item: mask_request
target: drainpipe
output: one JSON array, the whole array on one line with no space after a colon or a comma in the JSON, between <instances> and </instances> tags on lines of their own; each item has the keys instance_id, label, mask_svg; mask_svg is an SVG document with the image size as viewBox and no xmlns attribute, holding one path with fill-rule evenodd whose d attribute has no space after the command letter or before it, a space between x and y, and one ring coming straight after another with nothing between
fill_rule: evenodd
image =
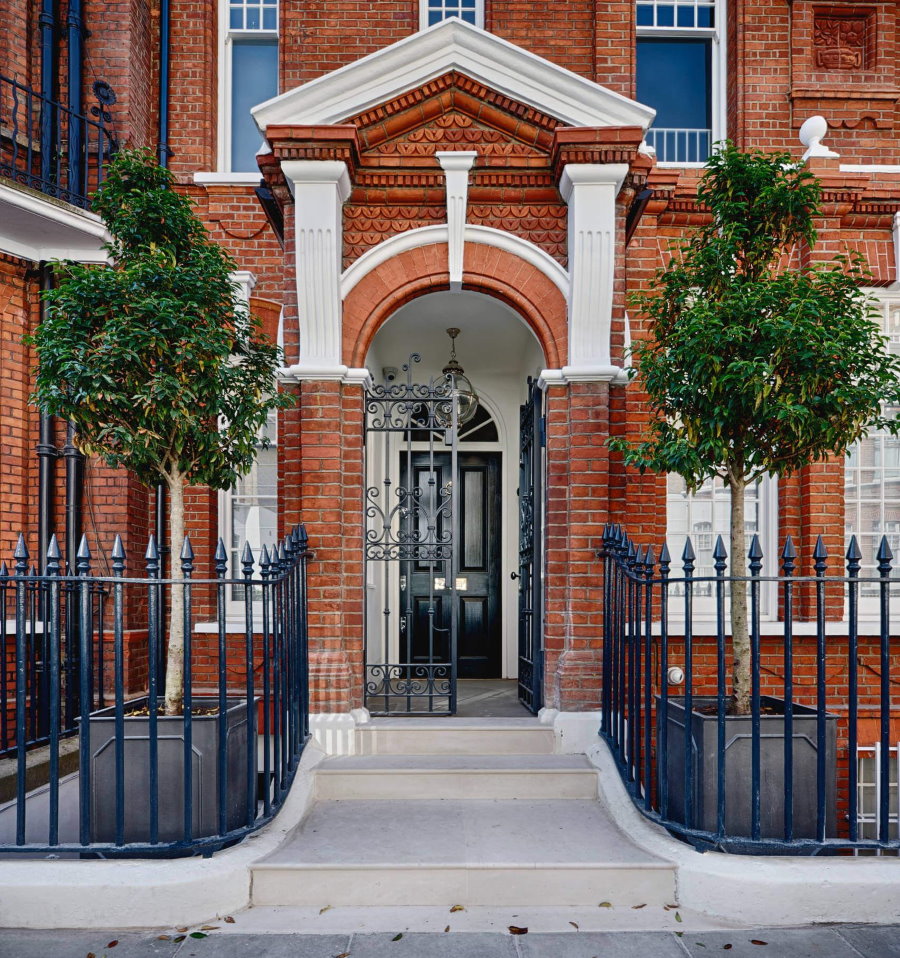
<instances>
[{"instance_id":1,"label":"drainpipe","mask_svg":"<svg viewBox=\"0 0 900 958\"><path fill-rule=\"evenodd\" d=\"M170 0L160 0L160 53L158 119L158 162L161 167L168 168L170 153L169 142L169 85L170 63ZM154 531L160 558L159 576L165 579L167 559L169 552L166 530L166 510L167 488L161 481L155 488L155 522ZM157 606L157 634L160 638L158 661L158 674L161 681L164 679L166 659L165 652L165 643L162 638L165 633L165 602L159 602Z\"/></svg>"},{"instance_id":2,"label":"drainpipe","mask_svg":"<svg viewBox=\"0 0 900 958\"><path fill-rule=\"evenodd\" d=\"M160 9L160 52L159 91L158 156L159 166L168 167L170 151L168 142L169 134L169 84L170 62L170 0L161 0Z\"/></svg>"},{"instance_id":3,"label":"drainpipe","mask_svg":"<svg viewBox=\"0 0 900 958\"><path fill-rule=\"evenodd\" d=\"M40 418L39 442L37 446L38 468L38 518L39 566L41 574L45 573L47 553L54 524L53 510L55 479L55 464L59 453L54 441L55 416L42 414ZM46 291L53 287L53 269L48 263L41 263L41 290ZM46 306L42 298L40 306L40 322L45 320Z\"/></svg>"},{"instance_id":4,"label":"drainpipe","mask_svg":"<svg viewBox=\"0 0 900 958\"><path fill-rule=\"evenodd\" d=\"M66 441L62 453L65 463L65 495L66 499L65 512L66 558L69 574L74 574L76 556L82 533L82 508L81 504L83 488L84 464L84 457L75 446L73 441L75 432L73 424L68 423Z\"/></svg>"},{"instance_id":5,"label":"drainpipe","mask_svg":"<svg viewBox=\"0 0 900 958\"><path fill-rule=\"evenodd\" d=\"M57 123L55 102L58 98L58 76L59 66L56 39L57 19L56 0L43 0L39 21L41 41L41 179L46 184L51 183L53 178L53 166L57 151Z\"/></svg>"},{"instance_id":6,"label":"drainpipe","mask_svg":"<svg viewBox=\"0 0 900 958\"><path fill-rule=\"evenodd\" d=\"M68 133L69 175L68 187L70 192L76 192L83 196L87 195L88 190L86 166L84 160L84 132L82 126L83 23L82 18L82 0L69 0L67 21L68 33L68 61L67 82L68 104L71 111Z\"/></svg>"}]
</instances>

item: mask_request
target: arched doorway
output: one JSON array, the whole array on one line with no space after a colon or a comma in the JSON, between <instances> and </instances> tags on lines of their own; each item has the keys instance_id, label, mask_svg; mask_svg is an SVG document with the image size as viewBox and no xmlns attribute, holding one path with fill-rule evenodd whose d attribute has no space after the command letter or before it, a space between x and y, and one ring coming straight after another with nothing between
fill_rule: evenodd
<instances>
[{"instance_id":1,"label":"arched doorway","mask_svg":"<svg viewBox=\"0 0 900 958\"><path fill-rule=\"evenodd\" d=\"M378 329L365 361L375 384L366 400L366 705L375 714L451 714L456 710L456 678L515 679L519 663L520 447L521 408L529 399L529 383L545 366L545 356L533 332L514 309L494 297L471 291L425 293L402 306ZM458 327L457 356L480 399L472 420L451 428L441 408L450 343L446 329Z\"/></svg>"}]
</instances>

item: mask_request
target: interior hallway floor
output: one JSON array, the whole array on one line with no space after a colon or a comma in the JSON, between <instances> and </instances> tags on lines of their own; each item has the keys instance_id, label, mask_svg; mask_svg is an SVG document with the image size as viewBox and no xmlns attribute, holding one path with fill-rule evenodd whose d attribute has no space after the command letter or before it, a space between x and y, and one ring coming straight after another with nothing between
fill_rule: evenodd
<instances>
[{"instance_id":1,"label":"interior hallway floor","mask_svg":"<svg viewBox=\"0 0 900 958\"><path fill-rule=\"evenodd\" d=\"M457 687L457 716L465 718L496 717L506 717L525 718L533 714L518 701L518 684L516 679L459 679Z\"/></svg>"}]
</instances>

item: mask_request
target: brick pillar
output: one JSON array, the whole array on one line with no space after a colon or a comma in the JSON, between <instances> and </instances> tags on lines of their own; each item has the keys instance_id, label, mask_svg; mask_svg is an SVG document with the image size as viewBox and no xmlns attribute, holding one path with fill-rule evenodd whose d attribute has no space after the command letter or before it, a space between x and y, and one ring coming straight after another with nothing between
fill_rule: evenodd
<instances>
[{"instance_id":1,"label":"brick pillar","mask_svg":"<svg viewBox=\"0 0 900 958\"><path fill-rule=\"evenodd\" d=\"M608 514L609 454L605 439L609 434L609 385L604 382L590 382L550 388L547 397L547 458L545 612L545 702L547 706L573 711L599 708L601 684L602 626L602 570L596 554Z\"/></svg>"},{"instance_id":2,"label":"brick pillar","mask_svg":"<svg viewBox=\"0 0 900 958\"><path fill-rule=\"evenodd\" d=\"M294 387L300 403L283 413L280 475L283 528L287 530L294 524L304 521L315 558L308 565L308 579L311 711L316 712L343 712L362 705L362 668L364 581L362 556L363 400L361 387L335 381L304 380Z\"/></svg>"}]
</instances>

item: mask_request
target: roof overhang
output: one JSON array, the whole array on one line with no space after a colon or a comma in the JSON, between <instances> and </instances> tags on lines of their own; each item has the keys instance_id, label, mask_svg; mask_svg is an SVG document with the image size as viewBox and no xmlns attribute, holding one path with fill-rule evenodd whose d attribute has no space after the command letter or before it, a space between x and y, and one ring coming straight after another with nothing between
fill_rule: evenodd
<instances>
[{"instance_id":1,"label":"roof overhang","mask_svg":"<svg viewBox=\"0 0 900 958\"><path fill-rule=\"evenodd\" d=\"M648 128L655 115L655 111L458 18L450 18L256 106L251 113L263 134L269 125L292 124L324 125L340 123L455 69L493 90L558 119L561 124L580 127L625 126Z\"/></svg>"}]
</instances>

